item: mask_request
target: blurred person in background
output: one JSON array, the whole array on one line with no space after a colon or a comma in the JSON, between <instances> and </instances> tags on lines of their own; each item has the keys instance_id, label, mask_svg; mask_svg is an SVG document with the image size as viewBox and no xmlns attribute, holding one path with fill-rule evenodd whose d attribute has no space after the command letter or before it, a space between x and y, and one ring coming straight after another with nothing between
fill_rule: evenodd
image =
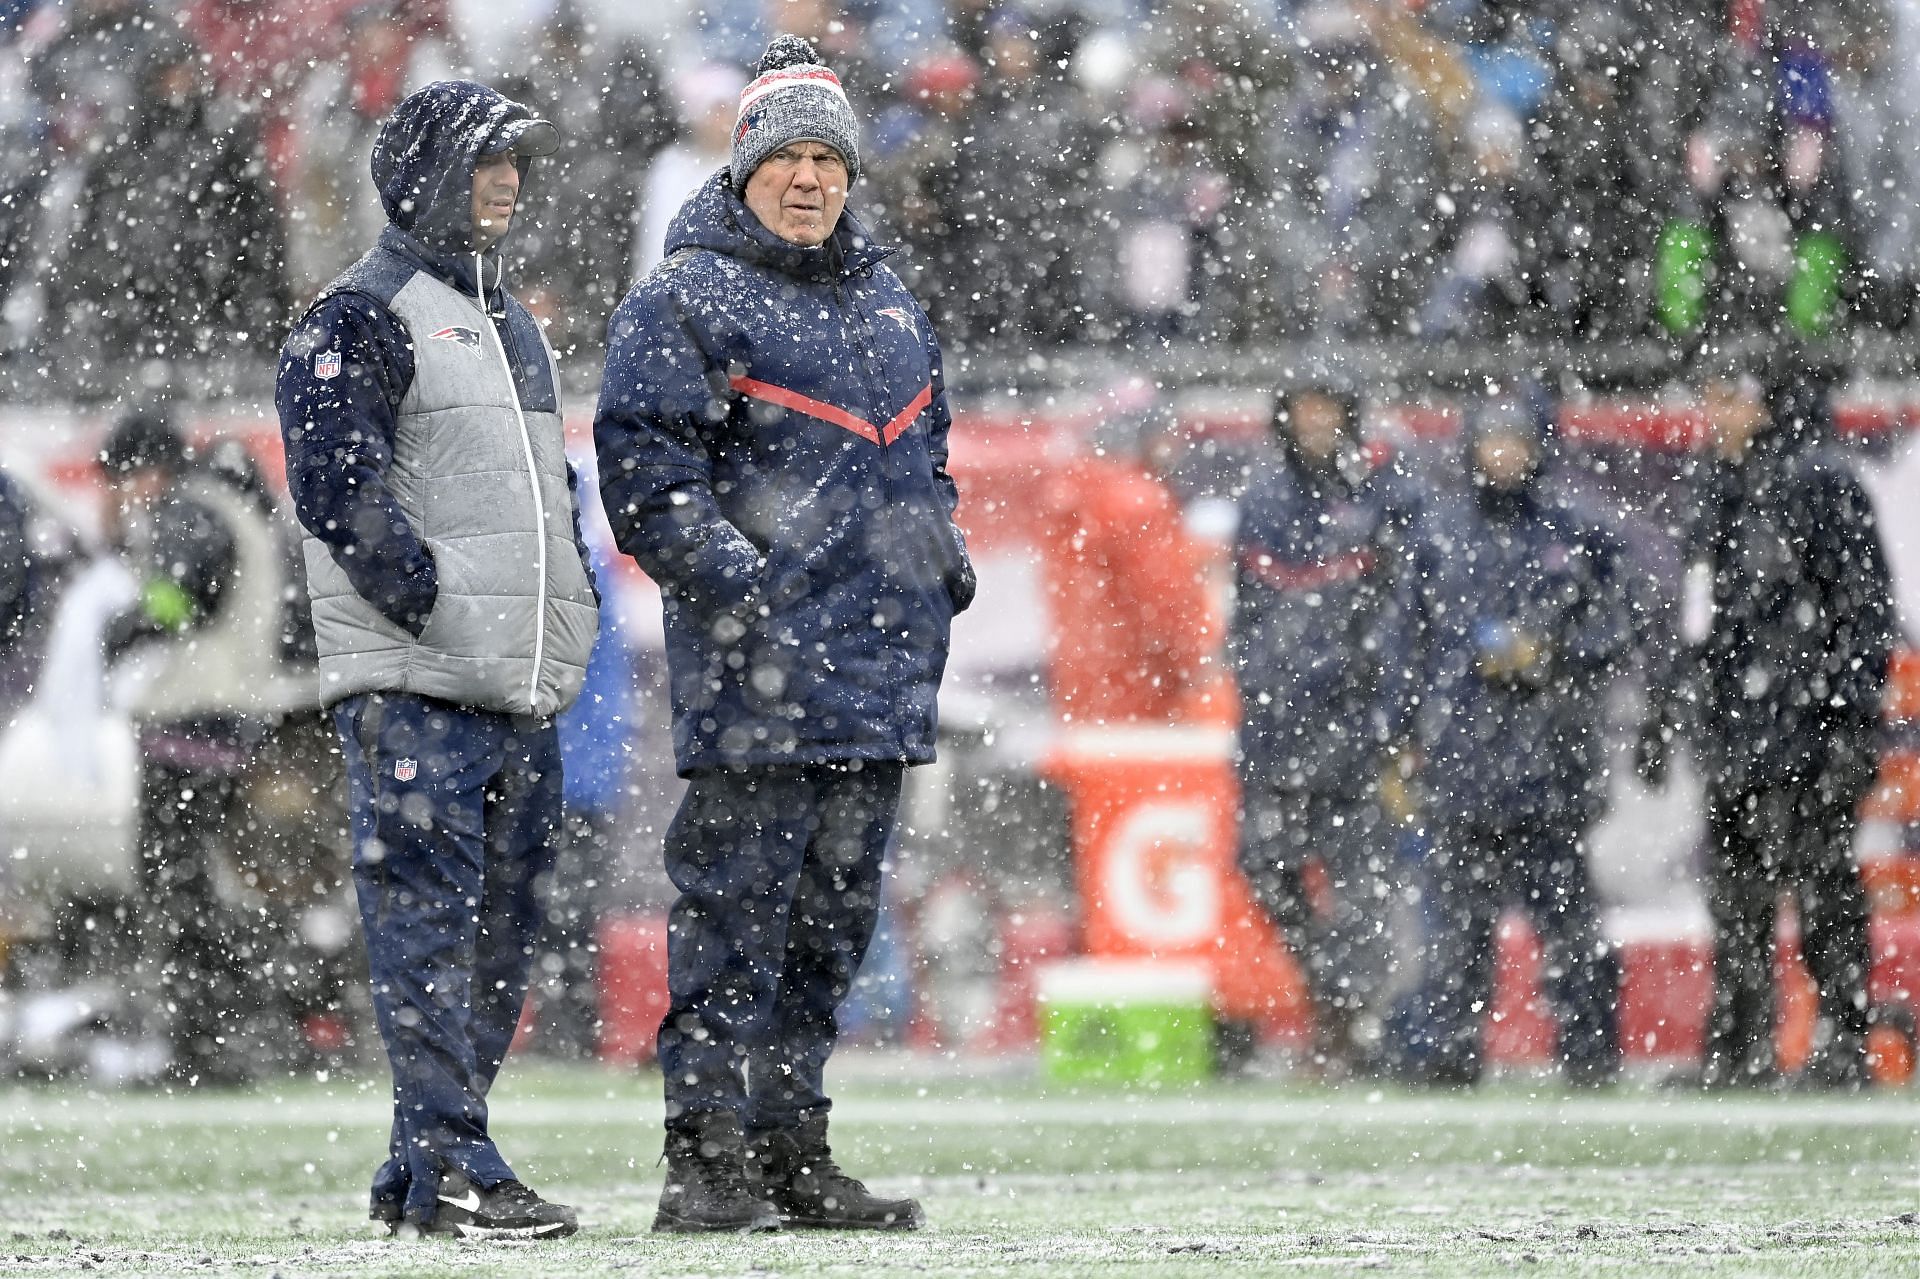
<instances>
[{"instance_id":1,"label":"blurred person in background","mask_svg":"<svg viewBox=\"0 0 1920 1279\"><path fill-rule=\"evenodd\" d=\"M44 608L48 591L42 577L41 557L34 544L33 525L34 505L21 482L0 469L0 725L10 719L11 713L31 695L35 671L30 640L37 614Z\"/></svg>"},{"instance_id":2,"label":"blurred person in background","mask_svg":"<svg viewBox=\"0 0 1920 1279\"><path fill-rule=\"evenodd\" d=\"M1436 338L1451 337L1493 342L1525 333L1536 312L1542 275L1539 230L1553 201L1543 187L1522 119L1498 103L1486 103L1476 112L1466 132L1463 177L1450 186L1445 231L1436 248L1441 258L1418 314L1420 333Z\"/></svg>"},{"instance_id":3,"label":"blurred person in background","mask_svg":"<svg viewBox=\"0 0 1920 1279\"><path fill-rule=\"evenodd\" d=\"M1683 181L1677 120L1656 118L1656 81L1666 70L1649 53L1660 34L1645 15L1626 6L1578 5L1556 31L1551 50L1557 88L1542 105L1529 137L1550 199L1543 210L1541 295L1560 337L1620 338L1639 333L1647 319L1649 230L1671 201L1673 185Z\"/></svg>"},{"instance_id":4,"label":"blurred person in background","mask_svg":"<svg viewBox=\"0 0 1920 1279\"><path fill-rule=\"evenodd\" d=\"M216 885L223 861L231 860L239 824L238 780L249 764L284 691L278 642L285 571L272 528L258 507L191 459L185 442L166 414L138 411L116 421L98 455L108 495L107 534L136 579L137 601L107 628L106 656L126 684L142 758L139 862L141 957L157 996L169 1009L174 1075L192 1085L239 1082L266 1069L279 1027L260 1024L266 1010L258 978L271 939L253 932L221 898Z\"/></svg>"},{"instance_id":5,"label":"blurred person in background","mask_svg":"<svg viewBox=\"0 0 1920 1279\"><path fill-rule=\"evenodd\" d=\"M673 78L671 87L679 117L681 136L655 154L648 166L634 214L636 228L633 246L631 280L641 279L662 259L668 229L691 193L729 161L738 97L747 79L735 66L704 62Z\"/></svg>"},{"instance_id":6,"label":"blurred person in background","mask_svg":"<svg viewBox=\"0 0 1920 1279\"><path fill-rule=\"evenodd\" d=\"M972 163L964 166L974 175L972 207L962 206L963 215L981 222L986 229L974 286L996 305L988 309L991 338L1004 349L1021 350L1073 340L1088 320L1087 246L1073 229L1088 225L1093 209L1089 168L1097 151L1093 131L1067 89L1059 68L1070 59L1081 23L1054 14L1042 20L1012 5L1000 5L991 15L973 119Z\"/></svg>"},{"instance_id":7,"label":"blurred person in background","mask_svg":"<svg viewBox=\"0 0 1920 1279\"><path fill-rule=\"evenodd\" d=\"M33 597L32 565L33 559L30 531L30 503L19 483L0 470L0 653L4 653L20 642L24 633Z\"/></svg>"},{"instance_id":8,"label":"blurred person in background","mask_svg":"<svg viewBox=\"0 0 1920 1279\"><path fill-rule=\"evenodd\" d=\"M1259 459L1243 500L1234 548L1235 602L1227 636L1240 690L1241 868L1306 976L1316 1020L1315 1063L1331 1075L1372 1072L1379 1058L1379 995L1392 973L1394 939L1388 935L1390 862L1377 791L1384 734L1376 716L1384 620L1392 610L1398 536L1382 481L1375 476L1358 437L1358 405L1348 391L1309 383L1288 390L1277 403L1272 424L1277 456ZM1316 901L1308 871L1314 863L1324 871L1324 901Z\"/></svg>"},{"instance_id":9,"label":"blurred person in background","mask_svg":"<svg viewBox=\"0 0 1920 1279\"><path fill-rule=\"evenodd\" d=\"M311 295L353 261L387 221L379 199L366 182L365 160L380 124L406 94L452 74L450 61L438 43L421 39L414 19L400 0L371 0L356 5L343 16L344 40L340 54L316 65L299 90L295 117L302 125L288 167L289 268L301 297Z\"/></svg>"},{"instance_id":10,"label":"blurred person in background","mask_svg":"<svg viewBox=\"0 0 1920 1279\"><path fill-rule=\"evenodd\" d=\"M1837 135L1832 59L1803 35L1785 28L1764 45L1725 38L1713 52L1701 100L1685 142L1686 175L1655 245L1654 313L1669 334L1687 339L1755 329L1809 339L1827 335L1861 294L1862 241L1845 172L1846 141Z\"/></svg>"},{"instance_id":11,"label":"blurred person in background","mask_svg":"<svg viewBox=\"0 0 1920 1279\"><path fill-rule=\"evenodd\" d=\"M30 10L0 17L0 353L24 344L28 322L25 310L16 299L16 288L34 278L32 259L40 249L34 235L42 220L38 199L52 172L49 120L32 87L28 43L21 32Z\"/></svg>"},{"instance_id":12,"label":"blurred person in background","mask_svg":"<svg viewBox=\"0 0 1920 1279\"><path fill-rule=\"evenodd\" d=\"M1232 309L1217 296L1232 287L1218 267L1227 242L1227 218L1235 193L1229 176L1208 151L1191 89L1179 80L1152 77L1136 84L1128 99L1129 135L1110 144L1101 164L1113 188L1107 197L1117 237L1113 247L1118 266L1116 307L1125 318L1125 337L1136 341L1195 337L1221 342L1231 337Z\"/></svg>"},{"instance_id":13,"label":"blurred person in background","mask_svg":"<svg viewBox=\"0 0 1920 1279\"><path fill-rule=\"evenodd\" d=\"M1703 393L1712 457L1699 489L1699 517L1688 537L1690 557L1698 566L1676 684L1656 705L1641 746L1641 770L1656 781L1664 775L1667 748L1677 730L1690 721L1707 780L1709 903L1715 926L1714 1002L1700 1083L1708 1088L1766 1087L1780 1078L1771 1036L1775 1022L1774 944L1780 895L1790 893L1798 910L1803 954L1817 986L1824 1037L1800 1079L1810 1087L1866 1087L1866 1041L1870 1023L1868 907L1852 851L1858 805L1877 774L1880 706L1896 636L1889 572L1873 509L1846 458L1829 444L1827 389L1814 378L1788 380L1767 393L1756 378L1738 371L1705 379Z\"/></svg>"},{"instance_id":14,"label":"blurred person in background","mask_svg":"<svg viewBox=\"0 0 1920 1279\"><path fill-rule=\"evenodd\" d=\"M1005 282L983 280L984 261L999 230L987 217L991 198L981 168L965 158L976 151L986 115L976 105L982 69L971 59L953 48L940 48L922 55L906 72L902 96L905 104L887 123L891 130L905 136L891 154L876 153L869 182L891 215L890 224L909 251L898 265L902 278L923 304L942 315L942 339L955 353L967 349L1007 307Z\"/></svg>"},{"instance_id":15,"label":"blurred person in background","mask_svg":"<svg viewBox=\"0 0 1920 1279\"><path fill-rule=\"evenodd\" d=\"M1434 918L1426 977L1427 1029L1410 1049L1410 1075L1423 1084L1472 1085L1483 1073L1482 1021L1492 1002L1498 919L1507 905L1525 909L1544 947L1544 984L1560 1018L1558 1058L1569 1083L1594 1086L1612 1079L1620 1059L1616 1022L1619 963L1604 934L1583 838L1604 812L1604 695L1612 672L1633 650L1621 548L1601 524L1557 497L1545 479L1544 413L1531 397L1503 394L1474 406L1466 438L1468 485L1435 492L1424 502L1398 570L1396 629L1388 648L1382 713L1412 729L1405 740L1418 757L1425 821L1433 844L1428 878Z\"/></svg>"},{"instance_id":16,"label":"blurred person in background","mask_svg":"<svg viewBox=\"0 0 1920 1279\"><path fill-rule=\"evenodd\" d=\"M922 1224L918 1202L877 1195L839 1169L829 1146L825 1070L838 1036L836 1014L859 972L877 923L885 853L895 830L905 766L933 760L937 705L953 615L972 602L975 575L953 516L959 494L945 468L950 421L938 344L924 311L884 263L890 253L845 206L861 170L860 123L836 77L804 40L786 35L770 44L741 99L730 163L688 201L668 238L667 256L616 311L594 427L602 493L617 543L661 585L671 675L676 765L691 784L665 839L665 863L677 889L668 938L670 1007L660 1029L668 1171L655 1231L736 1231L798 1226L902 1230Z\"/></svg>"},{"instance_id":17,"label":"blurred person in background","mask_svg":"<svg viewBox=\"0 0 1920 1279\"><path fill-rule=\"evenodd\" d=\"M1267 265L1270 321L1288 332L1320 326L1325 332L1359 334L1400 330L1412 315L1438 249L1442 220L1428 215L1434 192L1445 180L1445 153L1428 108L1404 84L1350 4L1323 2L1303 6L1298 20L1303 44L1295 89L1283 102L1284 113L1260 141L1274 168L1273 202L1264 215L1256 262Z\"/></svg>"},{"instance_id":18,"label":"blurred person in background","mask_svg":"<svg viewBox=\"0 0 1920 1279\"><path fill-rule=\"evenodd\" d=\"M406 97L379 130L370 167L389 221L370 251L323 292L285 343L276 394L290 490L302 525L324 700L331 705L348 771L356 847L354 867L375 1012L393 1076L393 1125L386 1162L375 1173L368 1212L394 1235L559 1239L578 1229L573 1209L546 1201L516 1177L490 1135L487 1098L521 1018L542 922L539 881L552 867L561 831L563 768L555 717L576 699L598 627L598 602L580 529L574 475L565 453L557 368L536 321L506 288L504 250L533 158L558 150L556 126L474 81L439 81Z\"/></svg>"},{"instance_id":19,"label":"blurred person in background","mask_svg":"<svg viewBox=\"0 0 1920 1279\"><path fill-rule=\"evenodd\" d=\"M570 122L560 149L548 164L555 178L531 193L526 225L515 241L529 285L525 303L541 322L563 363L583 351L598 355L607 317L629 283L622 270L633 251L632 213L638 174L667 140L668 130L655 63L643 44L604 42L567 0L546 22L539 51L525 73L501 80L502 91L544 113Z\"/></svg>"},{"instance_id":20,"label":"blurred person in background","mask_svg":"<svg viewBox=\"0 0 1920 1279\"><path fill-rule=\"evenodd\" d=\"M1902 87L1903 78L1920 64L1920 6L1901 0L1858 0L1825 11L1817 43L1833 57L1833 131L1842 144L1840 161L1859 227L1863 257L1862 285L1867 318L1893 328L1911 320L1920 244L1920 216L1916 216L1913 193L1920 190L1920 105Z\"/></svg>"},{"instance_id":21,"label":"blurred person in background","mask_svg":"<svg viewBox=\"0 0 1920 1279\"><path fill-rule=\"evenodd\" d=\"M259 357L271 349L290 309L283 228L270 196L257 138L244 120L216 132L207 117L211 93L197 49L177 35L156 37L133 59L131 116L121 133L104 133L102 146L91 154L79 195L79 226L70 251L49 278L49 348L60 364L65 384L83 395L112 394L124 386L131 366Z\"/></svg>"}]
</instances>

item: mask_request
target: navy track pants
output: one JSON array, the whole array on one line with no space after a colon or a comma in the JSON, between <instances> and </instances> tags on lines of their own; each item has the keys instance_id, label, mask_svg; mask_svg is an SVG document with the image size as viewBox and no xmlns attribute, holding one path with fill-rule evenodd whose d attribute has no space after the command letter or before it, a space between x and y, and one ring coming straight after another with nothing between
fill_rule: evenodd
<instances>
[{"instance_id":1,"label":"navy track pants","mask_svg":"<svg viewBox=\"0 0 1920 1279\"><path fill-rule=\"evenodd\" d=\"M793 1126L830 1108L822 1076L837 1038L836 1011L851 989L876 928L883 859L895 825L904 769L899 763L862 762L718 771L695 776L664 840L667 872L680 893L672 909L668 944L670 1008L657 1038L670 1128L699 1113L732 1110L749 1130Z\"/></svg>"},{"instance_id":2,"label":"navy track pants","mask_svg":"<svg viewBox=\"0 0 1920 1279\"><path fill-rule=\"evenodd\" d=\"M347 698L334 709L347 763L355 840L354 877L364 928L373 1003L393 1075L394 1116L388 1159L376 1175L371 1202L375 1218L432 1221L442 1174L458 1169L484 1189L516 1178L488 1134L487 1096L520 1020L542 918L535 882L552 868L562 816L561 762L552 720L477 711L411 695L371 694Z\"/></svg>"},{"instance_id":3,"label":"navy track pants","mask_svg":"<svg viewBox=\"0 0 1920 1279\"><path fill-rule=\"evenodd\" d=\"M1493 1002L1499 915L1506 904L1520 906L1530 917L1543 948L1542 985L1560 1020L1558 1055L1563 1066L1589 1081L1609 1077L1619 1066L1617 1007L1620 979L1618 960L1605 936L1579 826L1570 822L1539 819L1510 825L1464 825L1440 831L1429 865L1431 886L1437 897L1438 927L1429 951L1429 1012L1436 1060L1456 1076L1478 1078L1483 1066L1482 1023Z\"/></svg>"}]
</instances>

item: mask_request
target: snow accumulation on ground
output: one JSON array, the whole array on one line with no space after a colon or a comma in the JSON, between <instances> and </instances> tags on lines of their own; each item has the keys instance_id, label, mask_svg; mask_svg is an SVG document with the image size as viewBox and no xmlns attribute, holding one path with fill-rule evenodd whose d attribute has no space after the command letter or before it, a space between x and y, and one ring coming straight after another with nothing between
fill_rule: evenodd
<instances>
[{"instance_id":1,"label":"snow accumulation on ground","mask_svg":"<svg viewBox=\"0 0 1920 1279\"><path fill-rule=\"evenodd\" d=\"M384 1144L385 1100L379 1085L339 1080L212 1096L98 1095L67 1087L0 1092L0 1183L15 1211L0 1232L0 1274L495 1275L1164 1275L1373 1272L1471 1276L1532 1267L1543 1273L1847 1276L1920 1272L1920 1114L1907 1097L1714 1099L1635 1086L1596 1095L1510 1078L1472 1096L1262 1081L1145 1093L1068 1090L1023 1079L858 1071L836 1109L836 1151L850 1170L925 1201L932 1228L907 1237L798 1234L749 1238L658 1238L647 1231L659 1186L656 1077L544 1066L508 1074L494 1100L495 1132L524 1180L580 1209L585 1228L574 1239L548 1245L388 1243L360 1216L365 1180Z\"/></svg>"}]
</instances>

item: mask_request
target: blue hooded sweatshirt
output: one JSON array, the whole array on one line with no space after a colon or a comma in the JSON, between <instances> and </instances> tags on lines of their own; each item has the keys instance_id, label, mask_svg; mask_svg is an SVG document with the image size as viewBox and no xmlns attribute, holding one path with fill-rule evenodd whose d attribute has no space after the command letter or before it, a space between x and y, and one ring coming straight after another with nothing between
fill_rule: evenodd
<instances>
[{"instance_id":1,"label":"blue hooded sweatshirt","mask_svg":"<svg viewBox=\"0 0 1920 1279\"><path fill-rule=\"evenodd\" d=\"M415 374L415 342L387 305L415 270L425 271L472 296L485 276L489 307L525 410L555 412L558 400L535 319L506 291L498 242L482 256L473 252L472 177L481 154L553 129L524 106L472 81L442 81L411 94L383 124L371 158L372 175L389 219L375 249L325 288L286 342L277 374L276 403L282 427L289 490L301 525L327 545L358 593L399 626L420 635L436 600L438 586L434 562L387 487L398 411ZM314 355L338 351L339 367L316 368Z\"/></svg>"},{"instance_id":2,"label":"blue hooded sweatshirt","mask_svg":"<svg viewBox=\"0 0 1920 1279\"><path fill-rule=\"evenodd\" d=\"M1478 481L1436 492L1423 504L1398 567L1394 623L1383 649L1382 713L1395 732L1411 729L1422 752L1427 817L1439 827L1499 827L1554 820L1577 832L1601 816L1605 800L1605 694L1612 678L1631 657L1634 634L1623 547L1599 519L1560 495L1537 467L1526 481L1505 490ZM1533 433L1545 461L1544 419L1506 405L1477 414L1469 440L1496 426ZM1535 655L1524 670L1497 674L1490 660L1511 661L1523 636Z\"/></svg>"},{"instance_id":3,"label":"blue hooded sweatshirt","mask_svg":"<svg viewBox=\"0 0 1920 1279\"><path fill-rule=\"evenodd\" d=\"M826 245L804 249L779 239L733 194L723 170L693 195L669 231L666 260L632 290L613 316L595 430L602 496L619 549L635 558L663 590L679 771L859 760L926 762L934 757L937 691L947 656L951 617L971 601L975 578L953 515L958 495L946 468L950 420L937 344L929 321L853 214L844 213Z\"/></svg>"}]
</instances>

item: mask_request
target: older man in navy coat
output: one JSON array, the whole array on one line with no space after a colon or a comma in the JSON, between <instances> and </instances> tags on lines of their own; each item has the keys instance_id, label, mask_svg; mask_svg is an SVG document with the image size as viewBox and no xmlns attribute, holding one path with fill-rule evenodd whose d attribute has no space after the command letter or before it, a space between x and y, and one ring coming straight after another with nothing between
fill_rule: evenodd
<instances>
[{"instance_id":1,"label":"older man in navy coat","mask_svg":"<svg viewBox=\"0 0 1920 1279\"><path fill-rule=\"evenodd\" d=\"M878 1198L836 1168L828 1147L824 1067L835 1043L835 1013L858 971L875 926L883 855L893 831L905 766L933 759L937 697L953 616L972 600L974 576L952 517L958 494L946 470L949 418L937 345L928 318L884 262L888 255L844 204L860 164L857 125L840 82L801 39L774 41L741 98L732 162L693 195L670 229L664 260L615 311L595 431L604 500L617 541L663 588L678 769L692 784L666 838L666 866L678 890L669 937L670 1011L661 1028L669 1172L654 1229L682 1231L821 1227L911 1230L922 1218L914 1201Z\"/></svg>"}]
</instances>

